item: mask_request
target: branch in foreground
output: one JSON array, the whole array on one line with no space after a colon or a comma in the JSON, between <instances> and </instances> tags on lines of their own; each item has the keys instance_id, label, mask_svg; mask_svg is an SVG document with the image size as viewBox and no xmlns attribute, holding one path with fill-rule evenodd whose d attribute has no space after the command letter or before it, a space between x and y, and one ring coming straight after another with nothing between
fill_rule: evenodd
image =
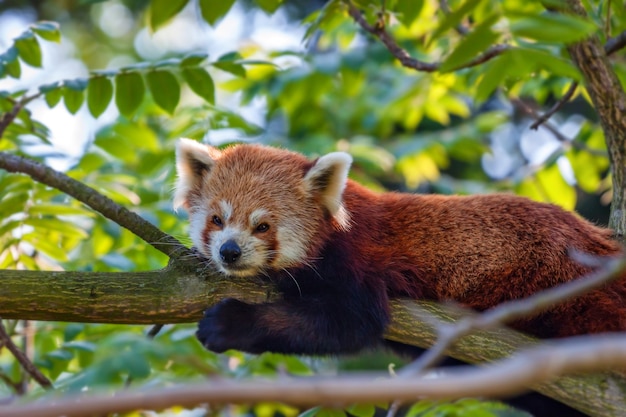
<instances>
[{"instance_id":1,"label":"branch in foreground","mask_svg":"<svg viewBox=\"0 0 626 417\"><path fill-rule=\"evenodd\" d=\"M161 410L175 406L180 406L188 408L207 403L213 405L240 403L279 402L304 407L319 405L332 406L398 400L406 402L427 398L438 399L451 399L476 396L501 397L515 394L525 391L527 386L540 381L547 381L560 374L587 372L601 369L622 368L626 367L626 335L588 336L573 338L519 354L515 357L485 368L456 368L448 371L438 378L387 379L388 375L382 374L323 378L281 379L273 381L230 381L221 379L215 382L151 390L130 389L119 393L113 398L109 395L82 395L34 404L0 407L0 414L4 417L51 417L60 415L75 417L127 412L140 409ZM625 395L626 385L603 391L604 396ZM605 415L618 415L619 410L606 410Z\"/></svg>"},{"instance_id":2,"label":"branch in foreground","mask_svg":"<svg viewBox=\"0 0 626 417\"><path fill-rule=\"evenodd\" d=\"M414 362L404 367L399 375L405 378L422 372L428 368L436 365L450 347L461 338L480 329L489 329L497 327L517 319L526 317L543 312L549 308L600 287L615 279L619 278L626 267L626 257L612 258L606 262L605 267L580 278L540 292L524 299L505 302L481 314L467 316L453 325L440 328L440 335L435 345Z\"/></svg>"},{"instance_id":3,"label":"branch in foreground","mask_svg":"<svg viewBox=\"0 0 626 417\"><path fill-rule=\"evenodd\" d=\"M45 389L49 389L53 388L52 382L39 371L39 370L26 355L26 354L15 345L8 334L0 318L0 344L5 346L11 353L22 367L39 385Z\"/></svg>"},{"instance_id":4,"label":"branch in foreground","mask_svg":"<svg viewBox=\"0 0 626 417\"><path fill-rule=\"evenodd\" d=\"M145 241L156 249L169 256L182 255L189 250L173 237L165 233L141 217L96 191L96 190L64 174L35 161L0 151L0 168L9 172L26 174L36 181L61 191L75 198L114 222L124 227Z\"/></svg>"},{"instance_id":5,"label":"branch in foreground","mask_svg":"<svg viewBox=\"0 0 626 417\"><path fill-rule=\"evenodd\" d=\"M206 307L224 298L233 297L252 303L272 301L276 294L270 285L243 279L224 279L218 275L200 274L203 265L199 263L196 271L184 264L178 269L178 260L174 262L164 270L134 273L60 272L0 270L0 315L6 318L124 324L144 324L194 322L200 319ZM392 321L384 336L390 340L427 349L437 341L437 322L452 322L462 319L467 312L432 302L394 299L391 303ZM626 386L626 376L599 374L558 378L553 382L531 387L536 391L591 414L610 407L620 407L626 413L625 396L605 397L601 390L604 386ZM469 363L483 363L508 357L520 348L536 345L538 340L507 328L499 328L487 331L479 331L461 339L449 349L448 355Z\"/></svg>"}]
</instances>

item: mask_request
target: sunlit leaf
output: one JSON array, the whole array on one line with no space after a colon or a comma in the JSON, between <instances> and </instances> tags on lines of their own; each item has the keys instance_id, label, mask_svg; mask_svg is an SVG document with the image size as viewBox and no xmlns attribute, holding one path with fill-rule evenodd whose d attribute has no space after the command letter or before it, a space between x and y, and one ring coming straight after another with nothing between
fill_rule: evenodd
<instances>
[{"instance_id":1,"label":"sunlit leaf","mask_svg":"<svg viewBox=\"0 0 626 417\"><path fill-rule=\"evenodd\" d=\"M157 105L172 115L180 99L180 87L178 81L173 74L167 71L159 70L151 71L146 74L147 83L151 93Z\"/></svg>"},{"instance_id":2,"label":"sunlit leaf","mask_svg":"<svg viewBox=\"0 0 626 417\"><path fill-rule=\"evenodd\" d=\"M41 67L42 61L41 49L37 40L33 33L27 31L15 40L15 47L17 48L20 58L26 63L34 67Z\"/></svg>"},{"instance_id":3,"label":"sunlit leaf","mask_svg":"<svg viewBox=\"0 0 626 417\"><path fill-rule=\"evenodd\" d=\"M63 92L61 88L56 88L58 89L52 89L48 91L44 94L44 98L46 103L51 108L57 105L62 97L63 96Z\"/></svg>"},{"instance_id":4,"label":"sunlit leaf","mask_svg":"<svg viewBox=\"0 0 626 417\"><path fill-rule=\"evenodd\" d=\"M21 66L19 60L17 59L18 55L18 50L15 46L11 46L1 57L4 64L5 72L10 76L15 79L19 79L21 75Z\"/></svg>"},{"instance_id":5,"label":"sunlit leaf","mask_svg":"<svg viewBox=\"0 0 626 417\"><path fill-rule=\"evenodd\" d=\"M87 102L90 113L97 118L106 110L112 99L113 95L113 86L111 81L105 77L94 77L89 80L87 91Z\"/></svg>"},{"instance_id":6,"label":"sunlit leaf","mask_svg":"<svg viewBox=\"0 0 626 417\"><path fill-rule=\"evenodd\" d=\"M194 53L196 54L191 54L184 57L180 64L181 67L197 66L199 65L208 58L208 54L202 53Z\"/></svg>"},{"instance_id":7,"label":"sunlit leaf","mask_svg":"<svg viewBox=\"0 0 626 417\"><path fill-rule=\"evenodd\" d=\"M182 10L188 2L188 0L151 0L149 12L150 14L150 25L152 30L156 30L167 22Z\"/></svg>"},{"instance_id":8,"label":"sunlit leaf","mask_svg":"<svg viewBox=\"0 0 626 417\"><path fill-rule=\"evenodd\" d=\"M529 15L520 17L512 16L513 21L510 25L510 30L516 36L528 38L546 42L568 43L577 41L586 37L593 33L598 28L591 22L578 16L562 13L548 13L540 15Z\"/></svg>"},{"instance_id":9,"label":"sunlit leaf","mask_svg":"<svg viewBox=\"0 0 626 417\"><path fill-rule=\"evenodd\" d=\"M116 76L115 81L115 99L116 105L121 114L129 118L139 107L143 100L145 92L145 88L142 77L137 73L131 72L129 73L122 73Z\"/></svg>"},{"instance_id":10,"label":"sunlit leaf","mask_svg":"<svg viewBox=\"0 0 626 417\"><path fill-rule=\"evenodd\" d=\"M243 65L237 63L229 62L215 62L211 64L215 67L239 77L246 78L246 71Z\"/></svg>"},{"instance_id":11,"label":"sunlit leaf","mask_svg":"<svg viewBox=\"0 0 626 417\"><path fill-rule=\"evenodd\" d=\"M207 22L212 25L214 25L224 17L228 12L231 8L235 1L236 0L199 0L199 4L202 17Z\"/></svg>"},{"instance_id":12,"label":"sunlit leaf","mask_svg":"<svg viewBox=\"0 0 626 417\"><path fill-rule=\"evenodd\" d=\"M68 87L64 87L61 91L63 96L65 106L70 113L73 114L77 113L81 107L83 103L85 98L84 91L82 90L73 89Z\"/></svg>"},{"instance_id":13,"label":"sunlit leaf","mask_svg":"<svg viewBox=\"0 0 626 417\"><path fill-rule=\"evenodd\" d=\"M445 59L440 68L441 72L450 71L466 63L480 53L485 51L489 46L493 45L500 35L492 30L492 26L498 19L499 15L493 15L480 24L459 43L451 54Z\"/></svg>"},{"instance_id":14,"label":"sunlit leaf","mask_svg":"<svg viewBox=\"0 0 626 417\"><path fill-rule=\"evenodd\" d=\"M183 68L182 74L192 91L204 99L211 104L215 104L215 87L212 78L206 70L202 68Z\"/></svg>"},{"instance_id":15,"label":"sunlit leaf","mask_svg":"<svg viewBox=\"0 0 626 417\"><path fill-rule=\"evenodd\" d=\"M419 15L424 5L425 0L398 0L395 9L398 13L398 19L407 27L411 25Z\"/></svg>"},{"instance_id":16,"label":"sunlit leaf","mask_svg":"<svg viewBox=\"0 0 626 417\"><path fill-rule=\"evenodd\" d=\"M41 21L33 24L31 28L35 33L43 39L54 42L60 42L61 36L58 23L50 21Z\"/></svg>"},{"instance_id":17,"label":"sunlit leaf","mask_svg":"<svg viewBox=\"0 0 626 417\"><path fill-rule=\"evenodd\" d=\"M436 39L444 33L454 27L460 24L461 20L470 13L479 5L482 0L466 0L461 6L445 16L438 28L434 31L432 35L432 39Z\"/></svg>"},{"instance_id":18,"label":"sunlit leaf","mask_svg":"<svg viewBox=\"0 0 626 417\"><path fill-rule=\"evenodd\" d=\"M261 9L270 14L274 13L283 2L283 0L254 0L255 2Z\"/></svg>"}]
</instances>

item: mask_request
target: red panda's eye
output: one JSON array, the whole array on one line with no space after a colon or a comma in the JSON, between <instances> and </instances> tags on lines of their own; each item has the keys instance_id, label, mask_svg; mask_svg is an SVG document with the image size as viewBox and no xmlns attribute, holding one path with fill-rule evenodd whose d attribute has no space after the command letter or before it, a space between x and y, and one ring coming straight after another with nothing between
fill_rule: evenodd
<instances>
[{"instance_id":1,"label":"red panda's eye","mask_svg":"<svg viewBox=\"0 0 626 417\"><path fill-rule=\"evenodd\" d=\"M259 232L265 232L269 229L269 225L266 223L261 223L256 227L256 231Z\"/></svg>"},{"instance_id":2,"label":"red panda's eye","mask_svg":"<svg viewBox=\"0 0 626 417\"><path fill-rule=\"evenodd\" d=\"M224 226L223 225L222 221L220 217L216 215L214 215L212 219L213 223L218 226L220 227Z\"/></svg>"}]
</instances>

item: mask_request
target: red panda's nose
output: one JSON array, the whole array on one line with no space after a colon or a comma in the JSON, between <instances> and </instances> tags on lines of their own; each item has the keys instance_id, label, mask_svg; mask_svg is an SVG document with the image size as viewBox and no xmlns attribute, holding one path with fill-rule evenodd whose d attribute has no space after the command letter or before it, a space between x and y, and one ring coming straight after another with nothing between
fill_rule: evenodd
<instances>
[{"instance_id":1,"label":"red panda's nose","mask_svg":"<svg viewBox=\"0 0 626 417\"><path fill-rule=\"evenodd\" d=\"M241 249L234 240L227 240L220 248L220 256L223 261L228 264L231 264L237 261L241 255Z\"/></svg>"}]
</instances>

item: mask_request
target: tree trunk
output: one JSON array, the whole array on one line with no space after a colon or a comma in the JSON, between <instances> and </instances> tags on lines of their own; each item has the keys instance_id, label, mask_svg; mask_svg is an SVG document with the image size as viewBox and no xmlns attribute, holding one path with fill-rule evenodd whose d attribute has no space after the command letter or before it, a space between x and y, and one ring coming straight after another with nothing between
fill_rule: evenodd
<instances>
[{"instance_id":1,"label":"tree trunk","mask_svg":"<svg viewBox=\"0 0 626 417\"><path fill-rule=\"evenodd\" d=\"M605 137L612 169L612 188L613 194L609 226L615 231L617 238L626 245L626 94L611 64L603 46L597 36L592 36L586 40L570 45L568 50L574 62L582 73L585 81L585 86L597 112ZM572 12L583 17L587 17L586 11L579 0L568 0L568 4Z\"/></svg>"}]
</instances>

